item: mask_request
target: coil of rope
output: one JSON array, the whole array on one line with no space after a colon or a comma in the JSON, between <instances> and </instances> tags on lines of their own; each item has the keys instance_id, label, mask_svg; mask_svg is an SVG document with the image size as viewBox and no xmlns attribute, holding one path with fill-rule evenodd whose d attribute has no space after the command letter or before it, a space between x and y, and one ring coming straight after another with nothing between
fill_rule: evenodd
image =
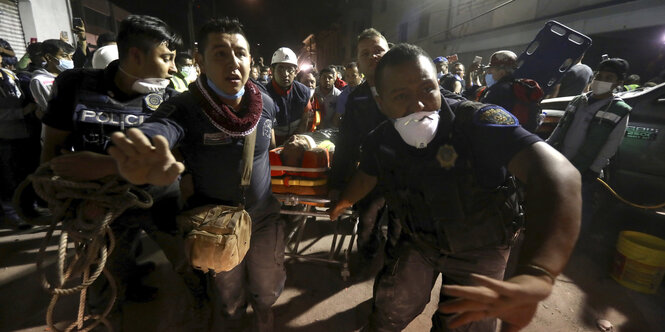
<instances>
[{"instance_id":1,"label":"coil of rope","mask_svg":"<svg viewBox=\"0 0 665 332\"><path fill-rule=\"evenodd\" d=\"M620 195L608 184L603 180L599 178L595 179L600 183L615 197L624 203L630 206L642 209L653 210L661 209L661 208L665 207L665 202L659 204L651 205L646 205L634 203L627 200Z\"/></svg>"},{"instance_id":2,"label":"coil of rope","mask_svg":"<svg viewBox=\"0 0 665 332\"><path fill-rule=\"evenodd\" d=\"M68 180L54 174L49 164L44 163L20 185L15 194L15 202L20 199L24 190L31 185L39 197L47 202L53 216L45 237L40 246L37 267L41 277L42 286L52 295L46 314L46 322L53 331L60 331L53 322L53 314L57 301L61 296L74 294L80 292L77 321L66 327L64 331L89 331L102 323L112 332L112 327L106 318L113 307L117 294L117 287L112 275L105 267L106 261L114 246L114 237L109 225L128 208L148 208L153 205L152 198L147 192L132 185L115 176L107 177L96 181L82 182ZM102 314L85 314L86 290L103 272L108 281L112 291L111 298ZM58 224L63 223L58 246L57 273L57 281L48 281L43 264L47 247ZM67 263L67 250L69 242L73 243L74 255ZM81 276L81 283L72 287L72 279Z\"/></svg>"}]
</instances>

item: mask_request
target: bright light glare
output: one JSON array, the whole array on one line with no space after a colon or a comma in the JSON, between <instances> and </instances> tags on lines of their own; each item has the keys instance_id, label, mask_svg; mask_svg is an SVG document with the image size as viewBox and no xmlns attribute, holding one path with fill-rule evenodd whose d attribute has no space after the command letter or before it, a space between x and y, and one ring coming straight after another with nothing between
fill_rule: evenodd
<instances>
[{"instance_id":1,"label":"bright light glare","mask_svg":"<svg viewBox=\"0 0 665 332\"><path fill-rule=\"evenodd\" d=\"M300 71L307 71L313 68L312 64L306 63L304 63L300 65Z\"/></svg>"}]
</instances>

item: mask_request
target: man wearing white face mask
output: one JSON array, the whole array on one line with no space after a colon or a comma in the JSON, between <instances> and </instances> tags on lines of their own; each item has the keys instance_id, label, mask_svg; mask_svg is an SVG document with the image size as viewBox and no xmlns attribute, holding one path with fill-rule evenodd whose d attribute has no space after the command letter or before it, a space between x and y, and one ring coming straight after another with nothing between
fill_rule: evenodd
<instances>
[{"instance_id":1,"label":"man wearing white face mask","mask_svg":"<svg viewBox=\"0 0 665 332\"><path fill-rule=\"evenodd\" d=\"M432 289L440 273L443 281L439 309L432 318L432 331L496 332L496 318L501 318L505 330L518 331L528 324L541 301L549 295L556 276L563 269L576 239L580 204L579 173L562 155L520 126L514 116L499 106L450 99L442 96L437 83L435 66L430 57L416 45L399 44L386 53L376 67L375 78L381 112L390 119L377 126L364 140L358 169L336 204L328 213L333 221L340 213L376 188L385 198L391 218L399 220L403 232L396 243L387 243L385 265L375 281L372 312L364 331L401 331L423 311L430 299ZM525 183L529 202L526 211L526 221L532 234L527 237L515 276L505 281L503 276L519 210L507 207L515 204L515 186L509 184L508 171Z\"/></svg>"},{"instance_id":2,"label":"man wearing white face mask","mask_svg":"<svg viewBox=\"0 0 665 332\"><path fill-rule=\"evenodd\" d=\"M43 68L39 68L34 71L30 84L30 89L35 101L39 107L41 113L46 109L48 101L51 97L51 88L56 77L63 71L74 68L74 64L72 57L74 51L74 47L67 43L59 39L50 39L42 42L42 54L47 63Z\"/></svg>"},{"instance_id":3,"label":"man wearing white face mask","mask_svg":"<svg viewBox=\"0 0 665 332\"><path fill-rule=\"evenodd\" d=\"M490 61L486 69L485 79L487 87L479 99L480 102L498 105L503 107L517 117L521 125L526 129L534 133L539 124L540 120L541 109L539 104L543 96L543 92L538 83L532 80L517 78L513 76L517 63L517 55L511 51L507 50L502 50L492 54Z\"/></svg>"},{"instance_id":4,"label":"man wearing white face mask","mask_svg":"<svg viewBox=\"0 0 665 332\"><path fill-rule=\"evenodd\" d=\"M120 23L117 41L119 59L110 63L105 69L77 69L64 72L57 77L53 86L53 94L43 118L45 136L41 159L42 163L49 162L51 168L56 175L76 181L90 181L117 174L116 162L105 153L112 133L138 126L151 116L161 103L178 93L167 87L170 77L176 70L174 62L177 47L181 44L181 38L157 17L132 15ZM171 186L145 186L155 202L150 210L129 209L110 224L116 238L115 249L108 258L107 265L118 284L118 307L126 300L147 301L154 296L156 289L142 285L132 249L138 240L142 228L157 242L174 265L184 262L178 247L177 229L174 216L177 214L179 187L175 184ZM108 300L105 290L107 284L105 278L100 278L89 288L89 309L95 313L104 307Z\"/></svg>"},{"instance_id":5,"label":"man wearing white face mask","mask_svg":"<svg viewBox=\"0 0 665 332\"><path fill-rule=\"evenodd\" d=\"M617 86L622 85L629 68L629 64L626 60L618 58L611 58L603 61L599 64L588 93L575 97L568 105L564 115L547 141L569 159L582 175L583 185L582 193L583 197L582 235L588 230L592 217L592 198L596 185L596 179L604 167L608 165L610 158L616 153L625 133L631 109L623 100L612 93Z\"/></svg>"}]
</instances>

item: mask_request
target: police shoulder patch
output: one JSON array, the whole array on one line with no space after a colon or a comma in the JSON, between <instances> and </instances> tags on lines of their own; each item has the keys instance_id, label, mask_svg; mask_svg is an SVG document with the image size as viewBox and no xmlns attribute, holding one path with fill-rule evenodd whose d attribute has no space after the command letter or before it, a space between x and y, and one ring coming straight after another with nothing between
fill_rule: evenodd
<instances>
[{"instance_id":1,"label":"police shoulder patch","mask_svg":"<svg viewBox=\"0 0 665 332\"><path fill-rule=\"evenodd\" d=\"M144 98L145 104L149 109L154 111L155 110L159 107L164 100L162 96L160 94L154 93L150 93Z\"/></svg>"},{"instance_id":2,"label":"police shoulder patch","mask_svg":"<svg viewBox=\"0 0 665 332\"><path fill-rule=\"evenodd\" d=\"M502 107L495 105L486 105L477 111L474 117L474 121L478 124L494 126L515 126L520 125L516 117Z\"/></svg>"}]
</instances>

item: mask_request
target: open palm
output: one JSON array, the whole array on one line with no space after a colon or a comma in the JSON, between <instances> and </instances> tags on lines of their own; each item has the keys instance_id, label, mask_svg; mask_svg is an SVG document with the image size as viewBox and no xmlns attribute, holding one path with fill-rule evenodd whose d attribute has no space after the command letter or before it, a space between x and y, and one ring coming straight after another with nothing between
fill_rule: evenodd
<instances>
[{"instance_id":1,"label":"open palm","mask_svg":"<svg viewBox=\"0 0 665 332\"><path fill-rule=\"evenodd\" d=\"M126 135L120 131L115 133L110 137L115 146L110 147L108 152L117 162L119 174L131 183L136 184L168 185L172 183L177 179L178 175L184 171L184 165L176 161L169 148L168 143L164 137L158 135L152 138L152 143L139 129L133 128L128 130Z\"/></svg>"}]
</instances>

